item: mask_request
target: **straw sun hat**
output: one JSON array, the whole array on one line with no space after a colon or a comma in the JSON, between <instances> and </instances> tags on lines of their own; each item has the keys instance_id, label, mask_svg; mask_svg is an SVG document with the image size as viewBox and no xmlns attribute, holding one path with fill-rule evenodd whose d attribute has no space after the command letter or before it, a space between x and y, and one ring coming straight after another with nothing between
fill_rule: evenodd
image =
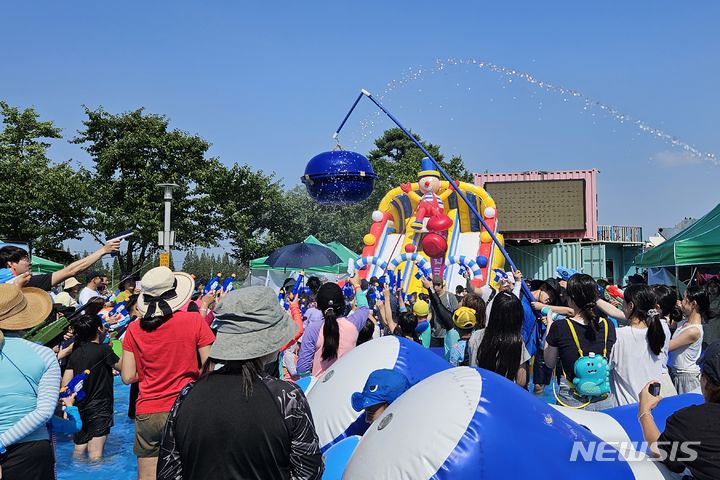
<instances>
[{"instance_id":1,"label":"straw sun hat","mask_svg":"<svg viewBox=\"0 0 720 480\"><path fill-rule=\"evenodd\" d=\"M22 288L12 284L0 284L0 329L12 331L29 329L36 326L44 321L49 315L52 309L52 301L48 293L41 289L32 287Z\"/></svg>"},{"instance_id":2,"label":"straw sun hat","mask_svg":"<svg viewBox=\"0 0 720 480\"><path fill-rule=\"evenodd\" d=\"M157 267L150 270L142 277L141 282L143 291L139 296L137 303L137 309L144 316L161 316L168 315L178 310L191 299L195 286L195 282L191 275L181 272L174 272L166 267Z\"/></svg>"}]
</instances>

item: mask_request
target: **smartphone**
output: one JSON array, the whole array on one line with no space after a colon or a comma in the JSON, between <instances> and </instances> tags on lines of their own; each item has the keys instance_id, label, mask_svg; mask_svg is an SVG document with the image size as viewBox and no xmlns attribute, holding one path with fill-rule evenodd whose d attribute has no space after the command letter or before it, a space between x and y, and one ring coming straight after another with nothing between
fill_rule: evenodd
<instances>
[{"instance_id":1,"label":"smartphone","mask_svg":"<svg viewBox=\"0 0 720 480\"><path fill-rule=\"evenodd\" d=\"M656 397L660 395L661 385L661 384L656 382L651 384L650 384L648 389L650 394Z\"/></svg>"},{"instance_id":2,"label":"smartphone","mask_svg":"<svg viewBox=\"0 0 720 480\"><path fill-rule=\"evenodd\" d=\"M142 285L141 281L136 281L135 284L135 290L141 291L142 289Z\"/></svg>"}]
</instances>

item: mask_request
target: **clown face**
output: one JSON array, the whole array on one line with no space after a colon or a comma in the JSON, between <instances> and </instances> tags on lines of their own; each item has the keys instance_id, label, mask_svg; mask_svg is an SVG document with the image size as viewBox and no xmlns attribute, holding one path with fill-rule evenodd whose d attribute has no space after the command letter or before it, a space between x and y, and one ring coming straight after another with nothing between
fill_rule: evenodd
<instances>
[{"instance_id":1,"label":"clown face","mask_svg":"<svg viewBox=\"0 0 720 480\"><path fill-rule=\"evenodd\" d=\"M433 193L437 194L440 188L441 184L440 179L434 176L423 176L418 181L418 186L420 191L424 194L429 193Z\"/></svg>"}]
</instances>

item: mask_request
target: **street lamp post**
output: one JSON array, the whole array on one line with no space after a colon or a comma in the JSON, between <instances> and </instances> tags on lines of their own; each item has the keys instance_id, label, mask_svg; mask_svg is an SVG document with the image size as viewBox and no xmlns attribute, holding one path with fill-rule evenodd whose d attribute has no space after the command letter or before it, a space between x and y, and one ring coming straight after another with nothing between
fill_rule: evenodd
<instances>
[{"instance_id":1,"label":"street lamp post","mask_svg":"<svg viewBox=\"0 0 720 480\"><path fill-rule=\"evenodd\" d=\"M164 229L162 233L162 244L164 250L169 256L171 243L171 214L172 192L173 188L179 187L177 184L169 183L161 183L156 186L164 188Z\"/></svg>"}]
</instances>

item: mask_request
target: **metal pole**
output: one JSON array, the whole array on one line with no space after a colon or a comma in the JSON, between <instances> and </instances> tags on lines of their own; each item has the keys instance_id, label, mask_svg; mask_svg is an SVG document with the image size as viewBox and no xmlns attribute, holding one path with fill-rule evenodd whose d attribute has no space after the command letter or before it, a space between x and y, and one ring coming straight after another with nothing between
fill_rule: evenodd
<instances>
[{"instance_id":1,"label":"metal pole","mask_svg":"<svg viewBox=\"0 0 720 480\"><path fill-rule=\"evenodd\" d=\"M171 213L172 191L172 187L165 186L164 193L164 231L163 240L164 248L165 252L170 253L170 237Z\"/></svg>"},{"instance_id":2,"label":"metal pole","mask_svg":"<svg viewBox=\"0 0 720 480\"><path fill-rule=\"evenodd\" d=\"M358 102L360 97L364 95L368 98L390 118L416 145L432 162L445 179L452 185L454 181L440 165L437 161L409 131L379 102L367 90L362 90L360 96L333 137L336 137L350 114ZM466 204L471 212L475 215L488 233L492 240L512 269L513 271L517 270L516 266L505 249L500 243L495 234L488 226L483 217L460 189L456 189L456 192ZM534 302L535 299L526 283L522 282L522 290L529 302Z\"/></svg>"},{"instance_id":3,"label":"metal pole","mask_svg":"<svg viewBox=\"0 0 720 480\"><path fill-rule=\"evenodd\" d=\"M337 139L339 133L342 129L350 116L356 107L362 97L366 94L366 90L362 90L358 96L336 131L333 136L333 139Z\"/></svg>"}]
</instances>

